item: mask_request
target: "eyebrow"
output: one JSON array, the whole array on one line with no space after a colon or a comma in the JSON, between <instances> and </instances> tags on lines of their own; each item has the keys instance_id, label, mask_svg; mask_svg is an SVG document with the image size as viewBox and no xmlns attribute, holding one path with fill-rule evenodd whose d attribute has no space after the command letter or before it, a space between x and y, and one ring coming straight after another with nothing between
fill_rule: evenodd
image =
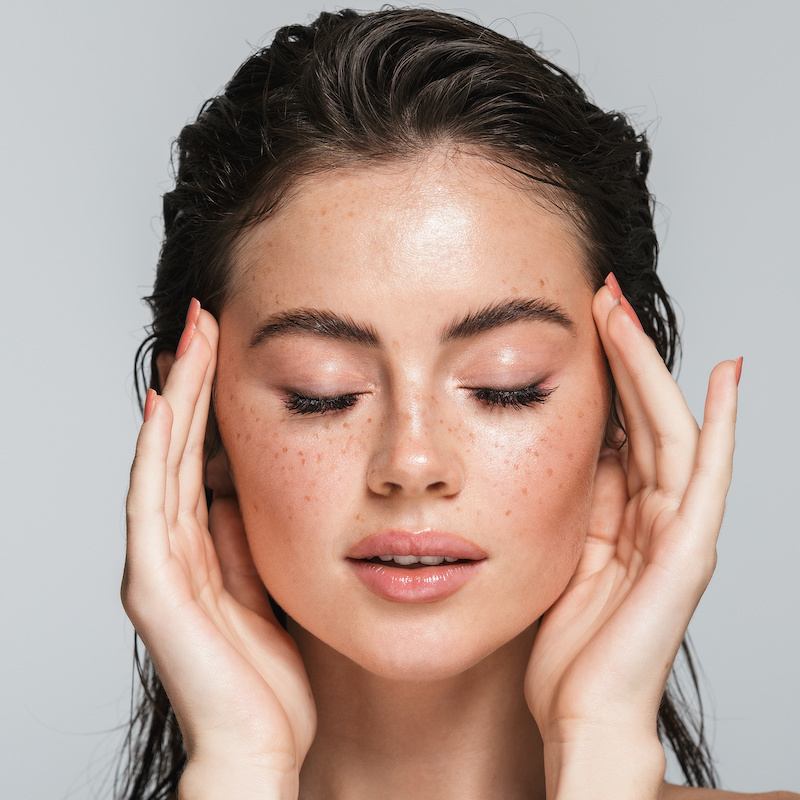
<instances>
[{"instance_id":1,"label":"eyebrow","mask_svg":"<svg viewBox=\"0 0 800 800\"><path fill-rule=\"evenodd\" d=\"M441 338L442 343L447 343L468 338L493 329L519 321L543 321L557 324L574 334L575 323L558 305L539 298L520 298L501 301L469 314L447 327Z\"/></svg>"},{"instance_id":2,"label":"eyebrow","mask_svg":"<svg viewBox=\"0 0 800 800\"><path fill-rule=\"evenodd\" d=\"M373 327L361 324L346 316L341 316L328 310L302 308L278 313L258 328L251 339L250 346L254 347L269 339L291 334L304 333L340 341L346 341L373 348L381 348L381 340ZM559 306L542 299L514 298L492 304L468 314L445 328L440 337L442 344L466 339L497 328L520 321L543 321L559 325L572 333L576 324Z\"/></svg>"},{"instance_id":3,"label":"eyebrow","mask_svg":"<svg viewBox=\"0 0 800 800\"><path fill-rule=\"evenodd\" d=\"M327 310L307 309L295 309L272 316L268 322L260 327L252 337L250 346L254 347L266 340L274 337L301 332L313 334L325 338L347 341L370 347L380 347L380 340L376 332L369 326L362 325L347 317L343 317Z\"/></svg>"}]
</instances>

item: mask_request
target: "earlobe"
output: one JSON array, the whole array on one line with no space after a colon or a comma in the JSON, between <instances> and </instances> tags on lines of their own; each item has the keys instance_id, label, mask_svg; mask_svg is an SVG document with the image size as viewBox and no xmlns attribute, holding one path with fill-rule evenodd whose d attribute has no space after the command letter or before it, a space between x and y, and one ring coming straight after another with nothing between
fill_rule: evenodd
<instances>
[{"instance_id":1,"label":"earlobe","mask_svg":"<svg viewBox=\"0 0 800 800\"><path fill-rule=\"evenodd\" d=\"M159 392L163 391L169 373L175 361L175 352L166 350L159 353L156 359L156 363L159 383L158 388Z\"/></svg>"}]
</instances>

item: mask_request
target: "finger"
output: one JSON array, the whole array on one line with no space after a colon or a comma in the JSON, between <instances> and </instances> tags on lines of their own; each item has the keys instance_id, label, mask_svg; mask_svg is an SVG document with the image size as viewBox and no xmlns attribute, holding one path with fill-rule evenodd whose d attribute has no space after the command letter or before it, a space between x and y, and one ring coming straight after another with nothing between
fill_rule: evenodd
<instances>
[{"instance_id":1,"label":"finger","mask_svg":"<svg viewBox=\"0 0 800 800\"><path fill-rule=\"evenodd\" d=\"M636 453L637 463L643 480L674 496L680 501L692 474L699 431L680 390L663 361L654 344L621 305L617 304L609 312L607 320L607 334L617 351L633 386L650 429L654 445L654 460L647 468L655 468L655 481L652 475L647 475ZM622 397L627 413L628 398Z\"/></svg>"},{"instance_id":2,"label":"finger","mask_svg":"<svg viewBox=\"0 0 800 800\"><path fill-rule=\"evenodd\" d=\"M738 379L739 363L727 360L716 366L710 377L704 413L703 425L698 444L696 462L692 476L678 514L687 522L687 528L695 533L695 555L705 555L710 566L709 577L715 562L716 543L724 512L725 502L732 476L738 396Z\"/></svg>"},{"instance_id":3,"label":"finger","mask_svg":"<svg viewBox=\"0 0 800 800\"><path fill-rule=\"evenodd\" d=\"M197 320L194 338L202 338L207 342L210 353L201 388L197 398L179 469L180 501L180 512L197 516L201 521L205 518L204 463L207 423L216 364L216 354L218 338L218 326L211 314L202 309Z\"/></svg>"},{"instance_id":4,"label":"finger","mask_svg":"<svg viewBox=\"0 0 800 800\"><path fill-rule=\"evenodd\" d=\"M159 563L169 558L170 550L167 522L165 512L167 456L169 450L173 416L169 404L164 398L156 397L153 410L148 420L143 423L137 442L135 456L131 471L130 486L126 502L127 536L126 578L130 577L130 571L146 563Z\"/></svg>"},{"instance_id":5,"label":"finger","mask_svg":"<svg viewBox=\"0 0 800 800\"><path fill-rule=\"evenodd\" d=\"M202 415L207 415L207 409L198 408L198 400L201 393L212 354L209 342L201 332L195 330L185 350L174 361L164 386L163 397L168 400L173 412L173 425L169 452L167 458L167 491L165 507L168 522L174 522L182 502L194 509L198 503L196 479L183 489L184 498L181 502L180 468L196 410ZM187 332L195 322L187 318ZM202 457L200 463L195 469L202 470Z\"/></svg>"},{"instance_id":6,"label":"finger","mask_svg":"<svg viewBox=\"0 0 800 800\"><path fill-rule=\"evenodd\" d=\"M643 484L653 485L656 480L655 465L655 445L647 417L631 377L619 353L616 345L611 339L608 332L608 320L611 312L617 305L608 287L604 286L595 295L592 308L596 324L616 386L618 399L621 409L620 417L624 420L625 430L628 445L626 470L629 476L629 492L631 496L638 492Z\"/></svg>"},{"instance_id":7,"label":"finger","mask_svg":"<svg viewBox=\"0 0 800 800\"><path fill-rule=\"evenodd\" d=\"M629 499L625 472L622 467L618 453L612 450L607 450L600 454L593 487L592 501L584 546L575 575L579 580L599 572L615 557L618 547L619 534L625 509Z\"/></svg>"},{"instance_id":8,"label":"finger","mask_svg":"<svg viewBox=\"0 0 800 800\"><path fill-rule=\"evenodd\" d=\"M275 622L267 592L254 563L247 539L243 522L237 501L232 496L213 500L209 514L209 524L221 571L224 588L235 600L264 618Z\"/></svg>"}]
</instances>

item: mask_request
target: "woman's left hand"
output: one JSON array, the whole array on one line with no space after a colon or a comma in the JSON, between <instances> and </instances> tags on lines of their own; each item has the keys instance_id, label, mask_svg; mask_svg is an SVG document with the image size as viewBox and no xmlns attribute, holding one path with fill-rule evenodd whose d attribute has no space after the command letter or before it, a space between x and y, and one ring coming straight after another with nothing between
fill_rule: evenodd
<instances>
[{"instance_id":1,"label":"woman's left hand","mask_svg":"<svg viewBox=\"0 0 800 800\"><path fill-rule=\"evenodd\" d=\"M726 360L711 373L701 432L678 387L653 344L612 282L598 291L593 302L594 316L617 388L628 441L620 453L605 450L599 459L586 541L576 570L564 593L541 620L526 677L526 697L544 740L548 798L658 798L664 771L664 754L655 732L658 709L670 670L693 612L712 575L716 561L716 545L732 470L739 364Z\"/></svg>"}]
</instances>

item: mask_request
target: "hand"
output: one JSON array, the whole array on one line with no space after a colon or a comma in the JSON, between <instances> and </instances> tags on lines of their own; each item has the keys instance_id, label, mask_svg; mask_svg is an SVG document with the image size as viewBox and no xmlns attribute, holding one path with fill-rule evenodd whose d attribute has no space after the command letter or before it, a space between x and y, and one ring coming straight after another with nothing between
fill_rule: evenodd
<instances>
[{"instance_id":1,"label":"hand","mask_svg":"<svg viewBox=\"0 0 800 800\"><path fill-rule=\"evenodd\" d=\"M526 678L526 696L551 759L547 796L574 796L550 790L564 782L552 774L566 769L565 754L572 752L594 773L592 797L657 797L663 774L663 754L655 734L658 709L669 673L690 619L715 567L716 543L731 477L737 397L738 364L724 361L712 371L701 432L651 340L607 285L598 290L593 303L594 318L616 383L628 440L621 453L602 453L597 470L587 536L578 566L566 590L540 622ZM628 784L606 785L596 779L603 774L633 774L638 752L645 753L647 790L640 788L627 795Z\"/></svg>"},{"instance_id":2,"label":"hand","mask_svg":"<svg viewBox=\"0 0 800 800\"><path fill-rule=\"evenodd\" d=\"M193 798L218 796L255 797L297 796L298 773L315 734L316 714L306 674L294 642L274 618L265 589L252 562L236 500L232 497L215 499L208 511L203 481L204 440L215 366L218 331L214 318L194 303L190 310L182 343L189 341L184 353L180 345L161 398L149 392L144 421L137 445L127 504L128 550L121 592L125 609L149 651L175 711L187 748L188 766L181 780L182 795L190 794Z\"/></svg>"}]
</instances>

